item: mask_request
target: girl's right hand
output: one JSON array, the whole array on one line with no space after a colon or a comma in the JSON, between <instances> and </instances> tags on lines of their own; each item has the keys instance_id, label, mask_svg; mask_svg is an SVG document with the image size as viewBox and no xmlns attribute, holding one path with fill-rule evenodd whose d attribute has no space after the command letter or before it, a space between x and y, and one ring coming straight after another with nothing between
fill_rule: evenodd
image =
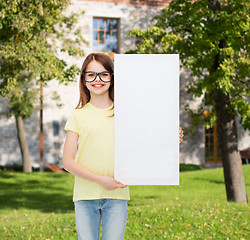
<instances>
[{"instance_id":1,"label":"girl's right hand","mask_svg":"<svg viewBox=\"0 0 250 240\"><path fill-rule=\"evenodd\" d=\"M108 176L101 176L100 183L105 189L110 190L114 190L118 188L124 188L128 186L121 183L113 178Z\"/></svg>"}]
</instances>

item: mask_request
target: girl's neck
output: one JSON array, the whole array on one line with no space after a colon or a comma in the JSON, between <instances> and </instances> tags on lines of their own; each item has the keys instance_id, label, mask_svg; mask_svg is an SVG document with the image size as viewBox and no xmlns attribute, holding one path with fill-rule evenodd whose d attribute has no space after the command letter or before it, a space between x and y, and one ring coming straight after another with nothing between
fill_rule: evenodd
<instances>
[{"instance_id":1,"label":"girl's neck","mask_svg":"<svg viewBox=\"0 0 250 240\"><path fill-rule=\"evenodd\" d=\"M113 104L113 101L108 97L110 96L91 96L90 100L89 102L93 105L98 108L107 108Z\"/></svg>"}]
</instances>

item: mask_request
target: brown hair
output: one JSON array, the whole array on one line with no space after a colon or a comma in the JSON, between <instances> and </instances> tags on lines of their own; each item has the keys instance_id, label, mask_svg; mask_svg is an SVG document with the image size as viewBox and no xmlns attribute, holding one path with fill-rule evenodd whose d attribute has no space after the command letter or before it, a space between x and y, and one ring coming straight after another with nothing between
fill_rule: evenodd
<instances>
[{"instance_id":1,"label":"brown hair","mask_svg":"<svg viewBox=\"0 0 250 240\"><path fill-rule=\"evenodd\" d=\"M76 109L78 109L84 107L84 105L90 101L90 93L86 86L85 87L85 82L84 78L82 74L86 69L89 63L93 61L97 61L98 62L109 72L114 73L114 66L113 62L110 57L103 53L92 53L87 56L82 65L80 77L79 88L80 92L80 96L79 101L76 107ZM112 101L114 101L114 79L112 76L111 83L109 90L109 96Z\"/></svg>"}]
</instances>

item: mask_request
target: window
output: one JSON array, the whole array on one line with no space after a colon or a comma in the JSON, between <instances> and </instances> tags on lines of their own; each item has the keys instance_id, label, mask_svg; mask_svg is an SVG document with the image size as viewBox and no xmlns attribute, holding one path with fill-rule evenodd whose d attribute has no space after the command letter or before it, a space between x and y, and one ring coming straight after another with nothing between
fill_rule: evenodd
<instances>
[{"instance_id":1,"label":"window","mask_svg":"<svg viewBox=\"0 0 250 240\"><path fill-rule=\"evenodd\" d=\"M216 120L213 127L208 129L205 129L205 140L204 138L205 146L205 163L216 163L221 162L220 148L219 143L219 139L217 129L217 120ZM212 108L211 101L211 97L210 92L207 91L205 94L205 109L203 113L204 113L205 118L209 116L210 115L210 111Z\"/></svg>"},{"instance_id":2,"label":"window","mask_svg":"<svg viewBox=\"0 0 250 240\"><path fill-rule=\"evenodd\" d=\"M216 121L213 127L208 129L205 129L205 162L208 163L213 163L220 162L221 160L219 148L218 142L217 125L217 121Z\"/></svg>"},{"instance_id":3,"label":"window","mask_svg":"<svg viewBox=\"0 0 250 240\"><path fill-rule=\"evenodd\" d=\"M115 52L117 53L119 48L118 47L118 19L98 18L94 18L93 21L93 51L106 52Z\"/></svg>"}]
</instances>

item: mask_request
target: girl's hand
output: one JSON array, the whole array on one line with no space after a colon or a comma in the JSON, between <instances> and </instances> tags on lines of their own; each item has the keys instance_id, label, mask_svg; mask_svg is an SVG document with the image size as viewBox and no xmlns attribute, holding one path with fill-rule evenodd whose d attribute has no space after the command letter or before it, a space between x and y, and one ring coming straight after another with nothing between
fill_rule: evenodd
<instances>
[{"instance_id":1,"label":"girl's hand","mask_svg":"<svg viewBox=\"0 0 250 240\"><path fill-rule=\"evenodd\" d=\"M108 176L101 176L100 184L106 189L109 190L114 190L118 188L124 188L128 186L121 183L113 178Z\"/></svg>"},{"instance_id":2,"label":"girl's hand","mask_svg":"<svg viewBox=\"0 0 250 240\"><path fill-rule=\"evenodd\" d=\"M184 137L183 131L180 126L179 129L179 142L180 144L183 140L183 135Z\"/></svg>"}]
</instances>

